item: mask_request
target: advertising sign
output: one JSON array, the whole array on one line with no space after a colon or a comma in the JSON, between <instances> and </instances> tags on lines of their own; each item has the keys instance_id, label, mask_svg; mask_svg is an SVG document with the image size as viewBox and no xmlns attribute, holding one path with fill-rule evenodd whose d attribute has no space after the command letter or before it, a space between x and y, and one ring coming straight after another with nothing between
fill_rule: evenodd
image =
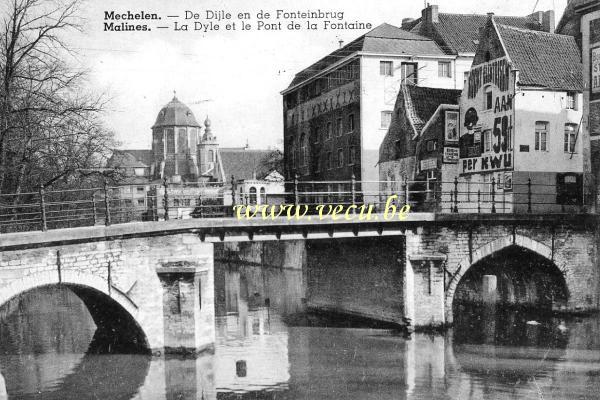
<instances>
[{"instance_id":1,"label":"advertising sign","mask_svg":"<svg viewBox=\"0 0 600 400\"><path fill-rule=\"evenodd\" d=\"M506 58L502 57L473 67L469 75L467 93L461 100L461 109L463 114L461 120L459 146L459 170L461 174L468 174L512 170L513 166L512 138L513 124L513 108L514 86L510 67ZM491 137L486 138L487 143L482 143L482 132L491 132Z\"/></svg>"},{"instance_id":2,"label":"advertising sign","mask_svg":"<svg viewBox=\"0 0 600 400\"><path fill-rule=\"evenodd\" d=\"M457 143L459 139L459 111L446 111L445 116L445 143Z\"/></svg>"},{"instance_id":3,"label":"advertising sign","mask_svg":"<svg viewBox=\"0 0 600 400\"><path fill-rule=\"evenodd\" d=\"M455 147L444 147L443 160L444 163L454 163L454 164L459 162L459 149Z\"/></svg>"}]
</instances>

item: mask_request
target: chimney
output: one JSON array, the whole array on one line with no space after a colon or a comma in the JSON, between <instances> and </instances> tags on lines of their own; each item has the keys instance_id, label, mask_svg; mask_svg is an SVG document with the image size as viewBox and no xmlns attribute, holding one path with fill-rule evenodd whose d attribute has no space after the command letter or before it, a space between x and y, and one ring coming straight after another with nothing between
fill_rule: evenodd
<instances>
[{"instance_id":1,"label":"chimney","mask_svg":"<svg viewBox=\"0 0 600 400\"><path fill-rule=\"evenodd\" d=\"M402 21L401 28L404 30L410 30L410 26L415 20L412 18L403 18Z\"/></svg>"},{"instance_id":2,"label":"chimney","mask_svg":"<svg viewBox=\"0 0 600 400\"><path fill-rule=\"evenodd\" d=\"M439 16L438 5L430 5L428 4L426 8L422 10L422 21L429 25L433 23L438 23L439 21Z\"/></svg>"},{"instance_id":3,"label":"chimney","mask_svg":"<svg viewBox=\"0 0 600 400\"><path fill-rule=\"evenodd\" d=\"M543 22L543 12L541 11L537 11L527 16L528 17L539 23L541 25Z\"/></svg>"},{"instance_id":4,"label":"chimney","mask_svg":"<svg viewBox=\"0 0 600 400\"><path fill-rule=\"evenodd\" d=\"M552 33L555 33L555 14L554 10L548 10L543 13L543 15L542 26L544 31Z\"/></svg>"}]
</instances>

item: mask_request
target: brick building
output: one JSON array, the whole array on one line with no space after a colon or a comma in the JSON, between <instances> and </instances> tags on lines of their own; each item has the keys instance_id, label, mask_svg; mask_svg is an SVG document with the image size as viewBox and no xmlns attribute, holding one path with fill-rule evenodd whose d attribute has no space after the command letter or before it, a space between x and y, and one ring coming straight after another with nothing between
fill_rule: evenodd
<instances>
[{"instance_id":1,"label":"brick building","mask_svg":"<svg viewBox=\"0 0 600 400\"><path fill-rule=\"evenodd\" d=\"M379 155L380 199L383 203L385 197L394 193L402 192L407 181L442 181L442 171L447 163L454 164L458 161L458 104L461 92L460 90L429 88L408 85L404 85L401 89L395 105L391 125L380 147ZM416 190L409 200L414 201L420 197L415 193L424 189L409 183L409 189ZM455 149L453 158L450 154L451 149Z\"/></svg>"}]
</instances>

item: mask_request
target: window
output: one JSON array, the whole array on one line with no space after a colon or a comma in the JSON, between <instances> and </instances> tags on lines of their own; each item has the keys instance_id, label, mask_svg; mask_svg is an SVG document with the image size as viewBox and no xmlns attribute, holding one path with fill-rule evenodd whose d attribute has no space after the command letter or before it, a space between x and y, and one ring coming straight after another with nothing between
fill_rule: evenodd
<instances>
[{"instance_id":1,"label":"window","mask_svg":"<svg viewBox=\"0 0 600 400\"><path fill-rule=\"evenodd\" d=\"M437 140L428 140L426 143L426 148L429 152L437 150Z\"/></svg>"},{"instance_id":2,"label":"window","mask_svg":"<svg viewBox=\"0 0 600 400\"><path fill-rule=\"evenodd\" d=\"M485 130L483 133L483 152L490 152L492 149L492 145L491 130Z\"/></svg>"},{"instance_id":3,"label":"window","mask_svg":"<svg viewBox=\"0 0 600 400\"><path fill-rule=\"evenodd\" d=\"M392 111L382 111L381 114L381 129L388 129L391 123L392 115Z\"/></svg>"},{"instance_id":4,"label":"window","mask_svg":"<svg viewBox=\"0 0 600 400\"><path fill-rule=\"evenodd\" d=\"M319 143L320 139L320 127L316 127L314 131L314 142L315 144Z\"/></svg>"},{"instance_id":5,"label":"window","mask_svg":"<svg viewBox=\"0 0 600 400\"><path fill-rule=\"evenodd\" d=\"M256 187L250 187L249 192L249 202L252 206L253 205L257 204L257 191Z\"/></svg>"},{"instance_id":6,"label":"window","mask_svg":"<svg viewBox=\"0 0 600 400\"><path fill-rule=\"evenodd\" d=\"M577 109L576 98L576 93L574 92L569 92L567 93L566 102L566 108L569 109L575 110Z\"/></svg>"},{"instance_id":7,"label":"window","mask_svg":"<svg viewBox=\"0 0 600 400\"><path fill-rule=\"evenodd\" d=\"M138 199L137 201L137 205L140 206L144 206L145 200L143 199Z\"/></svg>"},{"instance_id":8,"label":"window","mask_svg":"<svg viewBox=\"0 0 600 400\"><path fill-rule=\"evenodd\" d=\"M343 132L342 118L337 118L336 123L337 136L342 136Z\"/></svg>"},{"instance_id":9,"label":"window","mask_svg":"<svg viewBox=\"0 0 600 400\"><path fill-rule=\"evenodd\" d=\"M327 123L326 138L327 139L331 139L332 133L332 124L333 123L329 122Z\"/></svg>"},{"instance_id":10,"label":"window","mask_svg":"<svg viewBox=\"0 0 600 400\"><path fill-rule=\"evenodd\" d=\"M145 169L143 168L135 168L134 171L135 176L144 176L145 174Z\"/></svg>"},{"instance_id":11,"label":"window","mask_svg":"<svg viewBox=\"0 0 600 400\"><path fill-rule=\"evenodd\" d=\"M344 166L344 154L343 149L339 148L337 152L337 164L338 168L340 168Z\"/></svg>"},{"instance_id":12,"label":"window","mask_svg":"<svg viewBox=\"0 0 600 400\"><path fill-rule=\"evenodd\" d=\"M267 202L267 198L266 191L264 187L261 187L260 190L260 203L262 204L266 204Z\"/></svg>"},{"instance_id":13,"label":"window","mask_svg":"<svg viewBox=\"0 0 600 400\"><path fill-rule=\"evenodd\" d=\"M577 125L571 124L565 124L564 141L564 153L575 153L575 148L577 137Z\"/></svg>"},{"instance_id":14,"label":"window","mask_svg":"<svg viewBox=\"0 0 600 400\"><path fill-rule=\"evenodd\" d=\"M438 64L438 76L441 77L451 78L452 77L451 70L451 63L448 61L439 61Z\"/></svg>"},{"instance_id":15,"label":"window","mask_svg":"<svg viewBox=\"0 0 600 400\"><path fill-rule=\"evenodd\" d=\"M320 157L317 156L314 161L314 172L316 173L320 172Z\"/></svg>"},{"instance_id":16,"label":"window","mask_svg":"<svg viewBox=\"0 0 600 400\"><path fill-rule=\"evenodd\" d=\"M467 84L467 83L469 76L469 71L465 71L463 74L463 85L466 86Z\"/></svg>"},{"instance_id":17,"label":"window","mask_svg":"<svg viewBox=\"0 0 600 400\"><path fill-rule=\"evenodd\" d=\"M484 101L484 109L487 110L491 110L493 107L493 97L492 88L493 87L489 86L485 88Z\"/></svg>"},{"instance_id":18,"label":"window","mask_svg":"<svg viewBox=\"0 0 600 400\"><path fill-rule=\"evenodd\" d=\"M356 147L354 146L350 146L349 149L349 157L348 164L351 165L355 164L356 160Z\"/></svg>"},{"instance_id":19,"label":"window","mask_svg":"<svg viewBox=\"0 0 600 400\"><path fill-rule=\"evenodd\" d=\"M535 127L535 144L534 149L537 151L547 151L547 146L548 122L537 121Z\"/></svg>"},{"instance_id":20,"label":"window","mask_svg":"<svg viewBox=\"0 0 600 400\"><path fill-rule=\"evenodd\" d=\"M330 170L332 167L332 151L331 153L330 151L326 153L326 169Z\"/></svg>"},{"instance_id":21,"label":"window","mask_svg":"<svg viewBox=\"0 0 600 400\"><path fill-rule=\"evenodd\" d=\"M301 148L301 164L302 166L306 166L308 162L308 142L307 135L303 133L301 136L301 140L300 144Z\"/></svg>"},{"instance_id":22,"label":"window","mask_svg":"<svg viewBox=\"0 0 600 400\"><path fill-rule=\"evenodd\" d=\"M137 194L138 193L144 193L145 189L145 187L141 186L143 187L136 187Z\"/></svg>"},{"instance_id":23,"label":"window","mask_svg":"<svg viewBox=\"0 0 600 400\"><path fill-rule=\"evenodd\" d=\"M385 76L393 76L393 63L390 61L380 61L380 75Z\"/></svg>"},{"instance_id":24,"label":"window","mask_svg":"<svg viewBox=\"0 0 600 400\"><path fill-rule=\"evenodd\" d=\"M417 85L418 81L418 63L401 63L401 79L402 83Z\"/></svg>"},{"instance_id":25,"label":"window","mask_svg":"<svg viewBox=\"0 0 600 400\"><path fill-rule=\"evenodd\" d=\"M167 146L167 153L175 153L175 139L174 134L175 134L173 129L168 129L165 131Z\"/></svg>"},{"instance_id":26,"label":"window","mask_svg":"<svg viewBox=\"0 0 600 400\"><path fill-rule=\"evenodd\" d=\"M209 150L208 152L208 156L209 162L213 162L215 161L214 156L214 152L213 150Z\"/></svg>"},{"instance_id":27,"label":"window","mask_svg":"<svg viewBox=\"0 0 600 400\"><path fill-rule=\"evenodd\" d=\"M348 117L348 132L353 132L354 130L354 114L350 114Z\"/></svg>"}]
</instances>

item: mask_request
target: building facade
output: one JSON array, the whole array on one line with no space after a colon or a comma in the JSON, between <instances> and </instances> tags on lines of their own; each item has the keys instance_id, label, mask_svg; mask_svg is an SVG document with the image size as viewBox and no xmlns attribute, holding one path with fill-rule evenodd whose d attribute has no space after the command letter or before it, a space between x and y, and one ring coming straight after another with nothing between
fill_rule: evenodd
<instances>
[{"instance_id":1,"label":"building facade","mask_svg":"<svg viewBox=\"0 0 600 400\"><path fill-rule=\"evenodd\" d=\"M282 92L283 101L285 177L289 182L296 176L305 181L348 181L354 176L362 185L363 191L377 193L379 177L379 149L392 121L395 103L402 84L457 90L462 89L474 56L480 28L485 24L486 15L460 15L439 13L437 6L427 6L418 20L404 19L401 29L388 24L383 24L330 54L296 75L290 85ZM549 13L537 13L526 17L501 17L507 24L532 29L553 29L553 15Z\"/></svg>"},{"instance_id":2,"label":"building facade","mask_svg":"<svg viewBox=\"0 0 600 400\"><path fill-rule=\"evenodd\" d=\"M579 52L575 40L570 36L527 30L500 24L491 15L483 31L467 84L462 93L460 104L460 122L459 159L456 172L459 184L457 207L459 212L493 211L500 212L556 212L580 209L588 199L589 193L584 192L583 177L583 150L581 132L583 98L582 71Z\"/></svg>"},{"instance_id":3,"label":"building facade","mask_svg":"<svg viewBox=\"0 0 600 400\"><path fill-rule=\"evenodd\" d=\"M283 179L276 179L281 173L265 169L263 162L277 150L248 149L248 146L235 148L222 148L212 130L212 124L208 116L202 125L198 123L192 111L175 97L160 110L152 127L152 148L115 150L108 162L107 166L118 171L120 176L117 180L118 192L115 196L120 207L126 207L135 210L148 210L154 219L161 215L165 194L164 184L168 184L169 218L188 218L196 214L202 214L197 207L207 209L216 205L227 206L233 203L232 195L238 187L245 188L251 193L254 189L260 197L261 188L265 192L264 196L279 195L283 192Z\"/></svg>"},{"instance_id":4,"label":"building facade","mask_svg":"<svg viewBox=\"0 0 600 400\"><path fill-rule=\"evenodd\" d=\"M600 2L592 0L569 0L567 7L557 29L561 34L573 35L580 46L582 59L584 85L583 100L582 139L584 143L584 171L589 178L584 181L594 194L595 207L597 211L600 192L600 66Z\"/></svg>"}]
</instances>

